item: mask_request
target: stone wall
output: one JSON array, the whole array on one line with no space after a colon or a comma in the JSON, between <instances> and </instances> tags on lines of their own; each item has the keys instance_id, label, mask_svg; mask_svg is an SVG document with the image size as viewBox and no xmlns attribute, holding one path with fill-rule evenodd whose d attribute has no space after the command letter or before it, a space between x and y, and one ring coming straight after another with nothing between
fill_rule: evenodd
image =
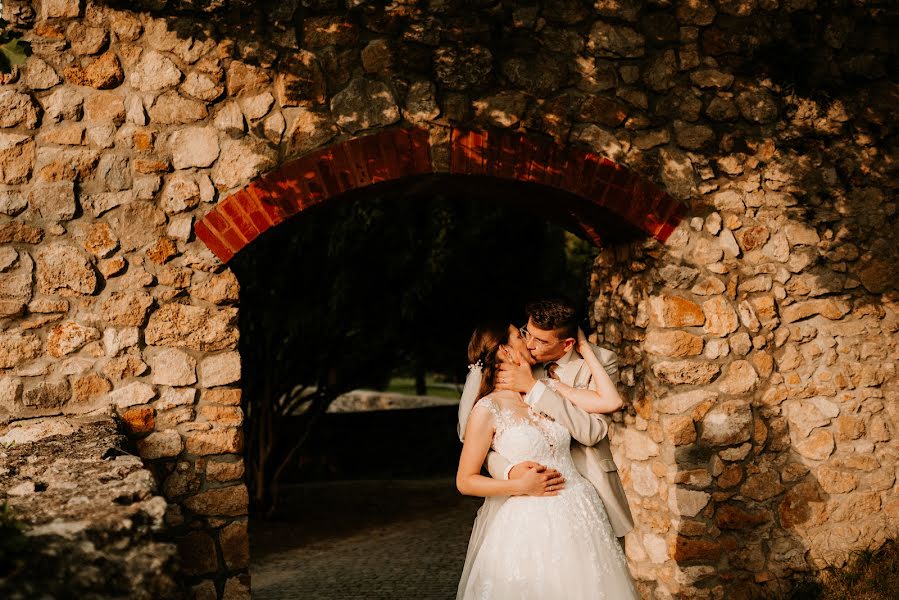
<instances>
[{"instance_id":1,"label":"stone wall","mask_svg":"<svg viewBox=\"0 0 899 600\"><path fill-rule=\"evenodd\" d=\"M366 2L216 2L5 1L3 16L26 34L35 55L0 82L0 409L4 421L117 409L173 505L166 523L180 537L185 569L197 597L247 596L246 488L243 479L237 279L222 261L247 241L236 227L234 244L209 234L216 255L195 234L194 225L229 198L255 198L246 186L302 154L396 125L421 127L431 138L429 165L447 163L447 131L454 126L514 131L606 157L686 204L690 214L668 238L607 245L592 283L600 341L618 350L631 408L615 432L616 450L639 523L627 550L646 597L721 597L780 592L795 577L881 540L896 525L896 383L896 73L895 9L888 2L826 3L813 0L625 0ZM620 222L656 222L638 180L626 179L634 201L618 197ZM301 174L280 173L259 186L306 201ZM228 202L221 210L225 225L250 219L240 202Z\"/></svg>"},{"instance_id":2,"label":"stone wall","mask_svg":"<svg viewBox=\"0 0 899 600\"><path fill-rule=\"evenodd\" d=\"M165 539L165 513L168 506L150 472L144 468L141 458L130 453L129 443L112 419L52 417L18 422L0 435L0 502L5 503L22 529L18 535L6 530L1 543L4 558L19 564L0 574L0 596L13 600L43 597L130 598L144 600L185 598L185 590L180 585L176 546Z\"/></svg>"}]
</instances>

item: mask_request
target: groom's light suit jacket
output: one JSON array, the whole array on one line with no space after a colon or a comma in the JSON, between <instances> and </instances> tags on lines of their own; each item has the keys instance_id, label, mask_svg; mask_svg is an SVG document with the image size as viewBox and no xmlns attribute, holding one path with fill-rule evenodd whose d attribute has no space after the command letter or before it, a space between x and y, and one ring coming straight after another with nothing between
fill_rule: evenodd
<instances>
[{"instance_id":1,"label":"groom's light suit jacket","mask_svg":"<svg viewBox=\"0 0 899 600\"><path fill-rule=\"evenodd\" d=\"M539 381L524 400L537 411L545 414L569 430L572 436L571 454L577 470L595 486L602 500L616 536L621 538L632 529L634 524L630 509L610 447L608 436L610 420L606 415L588 413L561 397ZM573 350L557 361L556 375L564 383L578 387L590 387L594 389L591 372L582 356ZM509 471L513 465L499 453L490 450L487 457L487 468L493 478L506 479ZM617 355L610 350L591 345L596 355L614 383L618 383ZM547 376L542 366L533 368L535 379Z\"/></svg>"}]
</instances>

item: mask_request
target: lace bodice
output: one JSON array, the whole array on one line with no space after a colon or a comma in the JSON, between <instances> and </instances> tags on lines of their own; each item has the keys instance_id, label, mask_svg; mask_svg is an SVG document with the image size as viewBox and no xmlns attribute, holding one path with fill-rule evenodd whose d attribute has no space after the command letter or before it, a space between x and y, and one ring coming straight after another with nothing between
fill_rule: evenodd
<instances>
[{"instance_id":1,"label":"lace bodice","mask_svg":"<svg viewBox=\"0 0 899 600\"><path fill-rule=\"evenodd\" d=\"M525 461L534 461L557 470L567 478L578 475L570 453L571 436L567 429L548 417L532 409L512 406L512 402L487 396L479 400L475 406L488 410L492 416L495 428L492 448L513 464Z\"/></svg>"}]
</instances>

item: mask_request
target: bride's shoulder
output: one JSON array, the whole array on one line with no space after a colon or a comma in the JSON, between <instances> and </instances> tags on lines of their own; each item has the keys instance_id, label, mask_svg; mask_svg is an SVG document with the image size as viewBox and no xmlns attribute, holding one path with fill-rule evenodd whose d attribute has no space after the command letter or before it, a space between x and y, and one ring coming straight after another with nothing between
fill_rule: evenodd
<instances>
[{"instance_id":1,"label":"bride's shoulder","mask_svg":"<svg viewBox=\"0 0 899 600\"><path fill-rule=\"evenodd\" d=\"M493 413L497 412L499 408L498 404L492 395L488 395L481 398L476 402L475 407L480 407L489 411Z\"/></svg>"},{"instance_id":2,"label":"bride's shoulder","mask_svg":"<svg viewBox=\"0 0 899 600\"><path fill-rule=\"evenodd\" d=\"M477 405L482 405L495 413L510 406L510 398L505 397L503 392L494 392L483 397L478 401Z\"/></svg>"}]
</instances>

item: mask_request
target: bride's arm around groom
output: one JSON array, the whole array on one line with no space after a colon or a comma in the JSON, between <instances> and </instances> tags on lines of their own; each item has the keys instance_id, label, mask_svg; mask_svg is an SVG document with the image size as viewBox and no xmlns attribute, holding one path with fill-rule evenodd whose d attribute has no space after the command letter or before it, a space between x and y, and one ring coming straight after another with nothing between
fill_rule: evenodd
<instances>
[{"instance_id":1,"label":"bride's arm around groom","mask_svg":"<svg viewBox=\"0 0 899 600\"><path fill-rule=\"evenodd\" d=\"M535 382L526 364L503 366L503 376L512 379L511 386L527 392L525 400L535 410L545 414L569 430L574 441L571 448L572 456L579 471L594 484L603 500L616 536L620 537L633 528L633 519L611 450L608 437L611 420L608 415L589 412L583 408L615 410L621 406L621 399L614 387L618 378L617 357L614 352L588 343L580 332L578 347L586 362L576 375L572 385L546 380ZM530 465L513 465L499 453L491 451L487 457L487 468L492 477L499 479L518 478L528 469ZM597 403L597 391L602 402L609 403L604 407Z\"/></svg>"}]
</instances>

